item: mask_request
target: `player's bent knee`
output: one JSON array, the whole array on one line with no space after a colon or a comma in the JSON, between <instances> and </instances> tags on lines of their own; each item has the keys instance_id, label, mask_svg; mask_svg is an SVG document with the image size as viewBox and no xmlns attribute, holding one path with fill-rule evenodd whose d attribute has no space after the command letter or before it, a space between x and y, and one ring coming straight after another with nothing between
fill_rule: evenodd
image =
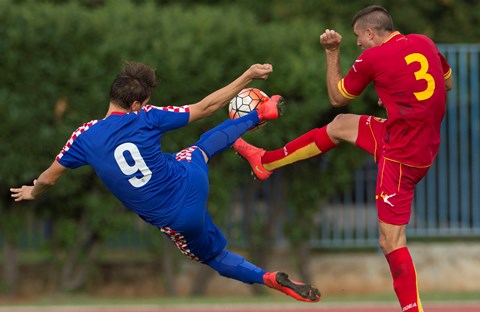
<instances>
[{"instance_id":1,"label":"player's bent knee","mask_svg":"<svg viewBox=\"0 0 480 312\"><path fill-rule=\"evenodd\" d=\"M245 260L244 258L238 255L231 253L224 249L220 254L206 264L216 270L221 276L228 277L232 277L233 273L239 265L241 265Z\"/></svg>"},{"instance_id":2,"label":"player's bent knee","mask_svg":"<svg viewBox=\"0 0 480 312\"><path fill-rule=\"evenodd\" d=\"M356 138L358 131L358 124L360 116L353 114L339 114L328 124L327 128L327 132L330 137L337 140L342 141L352 142Z\"/></svg>"}]
</instances>

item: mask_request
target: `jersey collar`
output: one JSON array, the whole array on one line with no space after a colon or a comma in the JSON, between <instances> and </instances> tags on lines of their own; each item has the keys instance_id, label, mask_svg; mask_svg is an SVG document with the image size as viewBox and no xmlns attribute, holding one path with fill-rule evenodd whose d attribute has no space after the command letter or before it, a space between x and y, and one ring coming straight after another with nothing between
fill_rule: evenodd
<instances>
[{"instance_id":1,"label":"jersey collar","mask_svg":"<svg viewBox=\"0 0 480 312\"><path fill-rule=\"evenodd\" d=\"M122 115L126 114L126 112L114 111L109 114L111 115Z\"/></svg>"},{"instance_id":2,"label":"jersey collar","mask_svg":"<svg viewBox=\"0 0 480 312\"><path fill-rule=\"evenodd\" d=\"M398 35L402 35L401 34L399 31L395 31L393 32L392 33L392 34L384 40L382 44L386 43L387 42L393 38L394 37Z\"/></svg>"}]
</instances>

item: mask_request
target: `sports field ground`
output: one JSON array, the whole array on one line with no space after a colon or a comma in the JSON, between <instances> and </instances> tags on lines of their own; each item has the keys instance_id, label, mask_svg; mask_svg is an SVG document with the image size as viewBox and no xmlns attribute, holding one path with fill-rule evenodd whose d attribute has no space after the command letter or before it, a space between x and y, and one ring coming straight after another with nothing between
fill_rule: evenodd
<instances>
[{"instance_id":1,"label":"sports field ground","mask_svg":"<svg viewBox=\"0 0 480 312\"><path fill-rule=\"evenodd\" d=\"M297 302L285 296L212 297L184 297L132 298L103 298L90 296L57 294L52 296L42 296L34 298L0 298L0 312L161 312L215 312L219 311L238 312L319 312L327 311L332 312L397 312L401 311L394 295L390 294L378 295L348 296L337 296L325 298L317 303L309 303ZM425 312L480 312L480 294L476 293L444 294L437 293L435 294L426 294L423 299L423 305Z\"/></svg>"},{"instance_id":2,"label":"sports field ground","mask_svg":"<svg viewBox=\"0 0 480 312\"><path fill-rule=\"evenodd\" d=\"M18 306L0 307L0 312L103 312L208 312L222 311L235 312L313 312L317 311L342 312L397 312L401 310L396 304L362 303L348 303L344 304L338 303L330 303L324 304L320 303L310 304L280 304L272 304L242 305L236 304L230 305L226 304L218 305L214 304L208 305L184 305L174 306L170 305L164 306L139 305L135 306L31 306ZM454 303L448 302L424 304L424 308L426 312L480 312L480 301L478 302L469 302L465 303L459 302Z\"/></svg>"}]
</instances>

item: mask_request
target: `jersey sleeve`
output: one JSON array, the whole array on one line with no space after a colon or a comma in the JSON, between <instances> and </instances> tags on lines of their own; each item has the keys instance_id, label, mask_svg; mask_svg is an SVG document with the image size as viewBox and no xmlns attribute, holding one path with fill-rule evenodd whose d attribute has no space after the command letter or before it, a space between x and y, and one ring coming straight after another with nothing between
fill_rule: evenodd
<instances>
[{"instance_id":1,"label":"jersey sleeve","mask_svg":"<svg viewBox=\"0 0 480 312\"><path fill-rule=\"evenodd\" d=\"M345 77L338 82L338 88L343 97L351 100L359 96L362 92L374 78L373 65L370 61L371 58L367 52L367 50L358 57L354 62L354 63Z\"/></svg>"},{"instance_id":2,"label":"jersey sleeve","mask_svg":"<svg viewBox=\"0 0 480 312\"><path fill-rule=\"evenodd\" d=\"M146 115L147 120L163 132L176 129L184 126L188 124L190 114L188 106L169 106L161 107L149 105L145 105L142 109Z\"/></svg>"},{"instance_id":3,"label":"jersey sleeve","mask_svg":"<svg viewBox=\"0 0 480 312\"><path fill-rule=\"evenodd\" d=\"M84 131L88 130L91 126L97 122L97 120L95 120L84 124L73 132L71 136L62 149L56 157L56 160L62 165L67 168L74 169L84 165L88 164L86 160L85 153L84 149L82 147L83 145L80 136Z\"/></svg>"}]
</instances>

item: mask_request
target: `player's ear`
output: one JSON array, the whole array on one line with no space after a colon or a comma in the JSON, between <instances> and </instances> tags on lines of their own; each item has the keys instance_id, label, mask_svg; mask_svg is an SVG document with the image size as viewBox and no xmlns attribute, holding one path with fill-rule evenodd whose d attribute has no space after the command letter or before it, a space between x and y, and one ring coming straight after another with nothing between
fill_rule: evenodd
<instances>
[{"instance_id":1,"label":"player's ear","mask_svg":"<svg viewBox=\"0 0 480 312\"><path fill-rule=\"evenodd\" d=\"M367 28L366 30L368 38L371 40L373 40L375 36L375 33L373 29L371 28Z\"/></svg>"},{"instance_id":2,"label":"player's ear","mask_svg":"<svg viewBox=\"0 0 480 312\"><path fill-rule=\"evenodd\" d=\"M142 105L143 104L136 100L130 105L130 110L133 111L139 111L141 109Z\"/></svg>"}]
</instances>

